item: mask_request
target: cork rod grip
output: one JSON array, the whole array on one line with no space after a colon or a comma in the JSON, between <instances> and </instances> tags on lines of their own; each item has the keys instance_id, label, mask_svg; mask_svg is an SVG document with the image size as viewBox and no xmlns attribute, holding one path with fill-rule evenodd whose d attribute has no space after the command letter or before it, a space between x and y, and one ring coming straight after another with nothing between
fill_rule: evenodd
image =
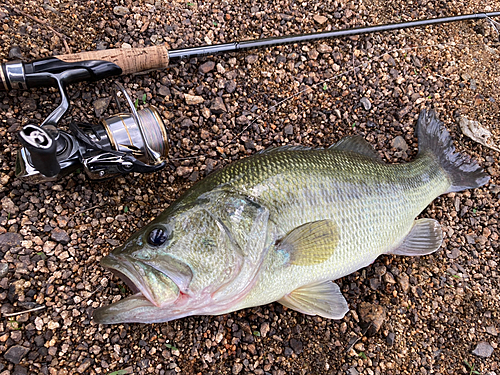
<instances>
[{"instance_id":1,"label":"cork rod grip","mask_svg":"<svg viewBox=\"0 0 500 375\"><path fill-rule=\"evenodd\" d=\"M127 74L145 71L155 69L161 69L167 67L169 60L168 49L163 45L140 48L121 48L105 50L83 52L71 54L55 56L59 59L66 62L75 62L87 60L102 60L111 62L119 66L122 70L122 74Z\"/></svg>"}]
</instances>

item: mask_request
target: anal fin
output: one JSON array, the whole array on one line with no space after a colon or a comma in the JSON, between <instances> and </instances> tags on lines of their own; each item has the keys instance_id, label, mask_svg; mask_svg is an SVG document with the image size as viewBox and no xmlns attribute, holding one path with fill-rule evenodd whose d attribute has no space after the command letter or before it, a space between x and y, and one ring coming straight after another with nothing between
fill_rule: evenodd
<instances>
[{"instance_id":1,"label":"anal fin","mask_svg":"<svg viewBox=\"0 0 500 375\"><path fill-rule=\"evenodd\" d=\"M424 218L415 221L413 226L408 234L399 246L389 252L392 254L410 256L419 256L431 254L439 249L443 240L442 228L438 221L428 218Z\"/></svg>"},{"instance_id":2,"label":"anal fin","mask_svg":"<svg viewBox=\"0 0 500 375\"><path fill-rule=\"evenodd\" d=\"M347 302L343 296L338 285L330 281L318 283L301 287L284 296L278 302L289 308L308 315L317 315L331 319L341 319L349 310Z\"/></svg>"}]
</instances>

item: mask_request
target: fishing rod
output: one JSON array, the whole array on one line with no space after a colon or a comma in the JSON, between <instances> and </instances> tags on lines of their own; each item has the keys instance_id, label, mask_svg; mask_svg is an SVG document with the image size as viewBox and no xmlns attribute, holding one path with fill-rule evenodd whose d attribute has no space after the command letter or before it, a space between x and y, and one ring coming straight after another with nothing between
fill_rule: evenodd
<instances>
[{"instance_id":1,"label":"fishing rod","mask_svg":"<svg viewBox=\"0 0 500 375\"><path fill-rule=\"evenodd\" d=\"M164 123L156 108L152 106L137 111L132 100L122 85L117 84L130 108L130 112L122 113L104 119L98 124L70 123L69 132L57 130L57 124L70 107L66 89L67 85L83 81L94 82L108 77L166 68L171 60L297 43L395 30L468 20L487 19L500 16L500 11L430 19L289 36L259 39L170 50L164 45L160 45L141 48L124 48L84 52L44 58L30 62L14 61L0 64L0 91L46 87L57 87L61 95L61 103L40 125L26 124L18 134L23 147L18 151L16 162L16 176L28 182L35 183L55 180L81 167L91 179L104 179L131 172L147 173L157 171L165 166L169 147L168 133Z\"/></svg>"}]
</instances>

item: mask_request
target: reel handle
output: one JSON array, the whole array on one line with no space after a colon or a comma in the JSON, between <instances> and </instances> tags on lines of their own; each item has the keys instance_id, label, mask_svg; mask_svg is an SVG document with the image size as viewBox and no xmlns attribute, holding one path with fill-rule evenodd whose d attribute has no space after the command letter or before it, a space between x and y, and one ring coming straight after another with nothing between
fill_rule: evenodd
<instances>
[{"instance_id":1,"label":"reel handle","mask_svg":"<svg viewBox=\"0 0 500 375\"><path fill-rule=\"evenodd\" d=\"M21 142L28 152L31 160L31 164L42 174L47 177L54 177L60 173L61 168L56 156L57 150L57 142L56 137L47 129L33 124L29 124L24 126L22 130L18 134Z\"/></svg>"}]
</instances>

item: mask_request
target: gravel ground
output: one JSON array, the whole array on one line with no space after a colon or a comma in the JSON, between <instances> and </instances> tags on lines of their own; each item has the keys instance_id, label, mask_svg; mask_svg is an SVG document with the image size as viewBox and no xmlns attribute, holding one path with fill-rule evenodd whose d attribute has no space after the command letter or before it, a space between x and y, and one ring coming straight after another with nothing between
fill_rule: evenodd
<instances>
[{"instance_id":1,"label":"gravel ground","mask_svg":"<svg viewBox=\"0 0 500 375\"><path fill-rule=\"evenodd\" d=\"M146 104L156 105L166 120L171 136L170 158L164 171L148 175L129 175L104 182L91 182L82 174L73 174L53 183L27 185L14 177L14 163L19 144L14 133L27 122L40 123L60 102L55 89L0 93L0 311L0 374L339 374L500 374L499 338L500 322L499 224L499 154L463 136L456 121L462 114L478 121L493 133L493 140L500 144L500 95L499 36L485 20L286 46L174 62L165 70L118 78L136 99L146 95ZM435 107L451 132L458 149L476 157L493 179L483 188L438 197L421 216L438 218L446 232L442 250L424 258L382 256L372 265L338 281L352 310L340 322L302 315L276 303L215 317L197 316L162 324L101 326L92 322L91 311L129 292L122 283L99 265L99 260L162 211L190 185L219 167L273 145L298 144L317 147L330 145L346 135L361 134L391 163L411 160L416 154L415 120L422 107ZM165 43L172 49L206 44L452 15L500 9L500 1L393 1L390 8L380 0L293 1L289 0L265 1L255 5L239 0L192 2L142 0L102 1L13 1L0 7L0 60L31 59L86 50ZM74 84L69 89L73 111L60 124L64 128L72 121L96 121L94 102L113 96L113 79L91 84ZM190 105L187 95L200 96L201 103ZM43 306L42 310L11 316L6 315ZM104 114L116 113L111 103Z\"/></svg>"}]
</instances>

